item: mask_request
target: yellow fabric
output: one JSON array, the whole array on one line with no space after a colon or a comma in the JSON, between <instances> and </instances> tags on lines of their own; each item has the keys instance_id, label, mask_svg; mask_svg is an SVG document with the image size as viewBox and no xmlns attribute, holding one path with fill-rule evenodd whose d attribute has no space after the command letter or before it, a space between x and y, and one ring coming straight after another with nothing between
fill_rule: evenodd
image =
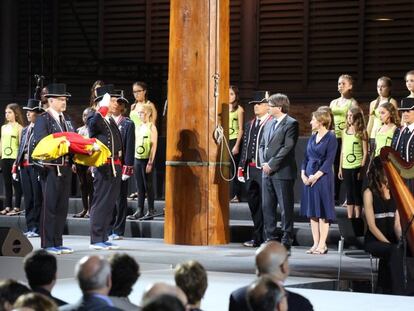
<instances>
[{"instance_id":1,"label":"yellow fabric","mask_svg":"<svg viewBox=\"0 0 414 311\"><path fill-rule=\"evenodd\" d=\"M48 161L54 160L62 156L66 155L69 151L69 143L65 136L59 137L54 137L52 133L42 139L37 145L32 153L32 157L37 160ZM97 167L102 165L106 163L107 158L111 157L111 153L109 149L103 143L96 139L96 143L99 147L99 151L92 151L93 145L86 146L87 150L92 152L92 155L76 154L74 156L74 162L80 164L87 166L93 166Z\"/></svg>"},{"instance_id":2,"label":"yellow fabric","mask_svg":"<svg viewBox=\"0 0 414 311\"><path fill-rule=\"evenodd\" d=\"M240 108L238 108L234 111L230 111L229 114L229 138L230 140L237 139L239 132L238 110Z\"/></svg>"},{"instance_id":3,"label":"yellow fabric","mask_svg":"<svg viewBox=\"0 0 414 311\"><path fill-rule=\"evenodd\" d=\"M78 154L75 154L73 159L75 163L80 164L86 166L93 166L98 167L106 163L107 159L111 157L111 153L107 146L103 144L103 143L96 139L96 142L101 150L93 152L91 155ZM92 151L93 146L92 145L87 147L87 151Z\"/></svg>"},{"instance_id":4,"label":"yellow fabric","mask_svg":"<svg viewBox=\"0 0 414 311\"><path fill-rule=\"evenodd\" d=\"M61 137L55 138L52 133L42 139L37 145L34 150L32 154L32 158L37 160L48 161L54 160L68 153L69 149L69 144L65 137Z\"/></svg>"}]
</instances>

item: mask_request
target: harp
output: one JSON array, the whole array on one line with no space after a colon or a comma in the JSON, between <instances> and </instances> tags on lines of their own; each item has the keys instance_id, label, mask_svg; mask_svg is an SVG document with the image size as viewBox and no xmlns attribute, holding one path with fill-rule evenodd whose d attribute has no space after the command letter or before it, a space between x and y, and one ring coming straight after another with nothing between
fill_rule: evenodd
<instances>
[{"instance_id":1,"label":"harp","mask_svg":"<svg viewBox=\"0 0 414 311\"><path fill-rule=\"evenodd\" d=\"M401 225L404 235L404 232L408 225L412 222L414 215L414 197L402 178L409 179L414 178L414 163L410 163L403 160L398 152L390 147L383 147L380 152L380 156L392 195L396 203L396 206L400 216ZM408 245L412 253L414 253L414 223L412 223L407 230L406 235Z\"/></svg>"}]
</instances>

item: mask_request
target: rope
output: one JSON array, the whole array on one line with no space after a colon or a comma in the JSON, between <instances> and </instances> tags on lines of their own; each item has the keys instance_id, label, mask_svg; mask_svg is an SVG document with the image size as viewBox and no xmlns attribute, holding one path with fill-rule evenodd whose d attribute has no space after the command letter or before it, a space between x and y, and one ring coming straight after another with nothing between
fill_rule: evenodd
<instances>
[{"instance_id":1,"label":"rope","mask_svg":"<svg viewBox=\"0 0 414 311\"><path fill-rule=\"evenodd\" d=\"M229 146L228 141L224 134L224 129L219 123L218 106L219 108L219 85L220 75L218 71L219 65L218 56L219 44L219 40L218 36L219 32L219 12L220 0L216 0L216 12L215 43L215 72L212 77L214 80L214 89L215 111L215 128L213 132L213 136L216 142L220 148L220 175L223 180L230 182L236 177L237 169L235 161ZM224 145L225 145L230 157L233 168L233 173L230 179L226 178L223 173L223 156Z\"/></svg>"}]
</instances>

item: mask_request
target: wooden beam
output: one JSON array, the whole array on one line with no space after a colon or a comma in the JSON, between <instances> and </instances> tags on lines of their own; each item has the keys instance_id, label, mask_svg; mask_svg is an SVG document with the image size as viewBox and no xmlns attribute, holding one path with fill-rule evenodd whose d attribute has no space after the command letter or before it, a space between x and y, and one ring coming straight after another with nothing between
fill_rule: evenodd
<instances>
[{"instance_id":1,"label":"wooden beam","mask_svg":"<svg viewBox=\"0 0 414 311\"><path fill-rule=\"evenodd\" d=\"M228 184L220 176L220 163L227 159L220 159L220 150L213 138L213 132L217 123L224 126L226 136L228 132L228 99L229 77L229 0L172 0L170 8L170 32L168 98L166 170L166 201L164 239L167 243L191 245L207 245L229 243L229 199ZM220 76L218 83L218 101L215 105L215 81L213 77L216 73ZM228 177L228 167L223 166L224 175Z\"/></svg>"}]
</instances>

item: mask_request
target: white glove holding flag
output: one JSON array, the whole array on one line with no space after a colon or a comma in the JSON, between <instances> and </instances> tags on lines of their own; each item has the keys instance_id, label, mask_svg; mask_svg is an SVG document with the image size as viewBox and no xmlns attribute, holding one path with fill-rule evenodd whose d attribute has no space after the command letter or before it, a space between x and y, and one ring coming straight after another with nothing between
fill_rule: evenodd
<instances>
[{"instance_id":1,"label":"white glove holding flag","mask_svg":"<svg viewBox=\"0 0 414 311\"><path fill-rule=\"evenodd\" d=\"M131 177L129 176L130 175L122 174L122 178L121 176L122 181L125 181L129 179Z\"/></svg>"},{"instance_id":2,"label":"white glove holding flag","mask_svg":"<svg viewBox=\"0 0 414 311\"><path fill-rule=\"evenodd\" d=\"M245 183L244 171L242 167L239 167L237 173L237 178L239 182L244 183Z\"/></svg>"},{"instance_id":3,"label":"white glove holding flag","mask_svg":"<svg viewBox=\"0 0 414 311\"><path fill-rule=\"evenodd\" d=\"M109 94L107 92L103 97L101 101L100 100L98 104L100 108L103 107L109 107L110 100L111 98Z\"/></svg>"}]
</instances>

